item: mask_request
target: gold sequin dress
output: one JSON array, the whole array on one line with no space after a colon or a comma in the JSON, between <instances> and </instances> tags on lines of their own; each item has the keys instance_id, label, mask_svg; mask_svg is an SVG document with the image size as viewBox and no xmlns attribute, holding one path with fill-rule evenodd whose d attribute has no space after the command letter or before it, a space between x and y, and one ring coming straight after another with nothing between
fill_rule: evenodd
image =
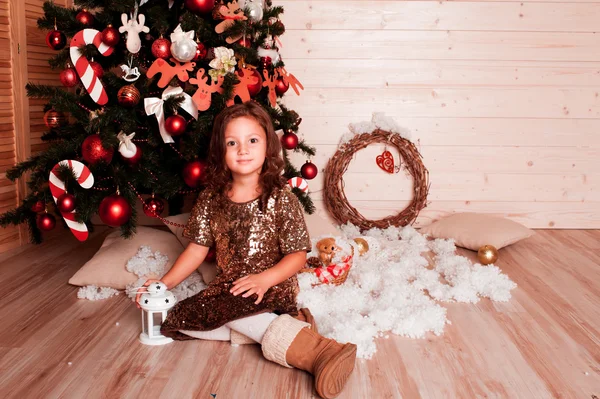
<instances>
[{"instance_id":1,"label":"gold sequin dress","mask_svg":"<svg viewBox=\"0 0 600 399\"><path fill-rule=\"evenodd\" d=\"M295 195L287 188L274 190L262 212L259 198L243 203L236 203L208 189L201 192L192 210L190 219L182 235L198 244L209 247L216 245L217 275L205 290L176 304L169 313L161 328L161 334L177 340L194 339L177 330L191 330L206 331L215 329L230 321L264 312L297 314L296 298L299 291L298 281L295 275L268 290L259 304L254 304L257 298L256 294L244 299L241 294L234 296L229 291L235 280L250 274L257 274L274 266L287 254L299 251L310 251L311 245L301 206Z\"/></svg>"}]
</instances>

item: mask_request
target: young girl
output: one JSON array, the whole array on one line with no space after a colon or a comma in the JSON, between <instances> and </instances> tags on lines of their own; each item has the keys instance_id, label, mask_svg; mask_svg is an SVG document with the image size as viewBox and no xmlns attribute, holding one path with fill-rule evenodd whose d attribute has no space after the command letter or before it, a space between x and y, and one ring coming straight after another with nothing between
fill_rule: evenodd
<instances>
[{"instance_id":1,"label":"young girl","mask_svg":"<svg viewBox=\"0 0 600 399\"><path fill-rule=\"evenodd\" d=\"M324 398L333 398L342 390L354 367L357 345L340 343L320 336L302 317L311 321L310 313L306 310L296 318L291 316L298 314L296 299L299 290L296 274L306 263L306 252L312 248L300 204L281 176L283 165L280 143L268 114L258 103L251 101L226 108L216 117L209 150L207 187L198 197L183 235L192 241L161 281L170 289L177 285L195 271L205 258L211 246L216 245L217 275L205 290L176 304L169 313L161 328L161 333L176 340L200 338L211 339L226 339L233 329L260 343L266 358L287 367L296 367L314 374L317 392ZM157 280L147 280L145 287Z\"/></svg>"}]
</instances>

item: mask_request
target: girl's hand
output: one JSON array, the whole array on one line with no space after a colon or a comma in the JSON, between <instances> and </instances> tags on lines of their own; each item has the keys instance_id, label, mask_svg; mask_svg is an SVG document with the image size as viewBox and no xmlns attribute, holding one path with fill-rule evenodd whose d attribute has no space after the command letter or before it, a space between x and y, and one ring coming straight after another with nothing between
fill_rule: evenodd
<instances>
[{"instance_id":1,"label":"girl's hand","mask_svg":"<svg viewBox=\"0 0 600 399\"><path fill-rule=\"evenodd\" d=\"M143 292L145 292L148 290L144 287L148 287L151 284L155 282L161 282L161 280L152 279L148 279L143 285L143 287L137 290L136 298L135 299L136 305L138 309L141 309L141 306L139 305L139 301Z\"/></svg>"},{"instance_id":2,"label":"girl's hand","mask_svg":"<svg viewBox=\"0 0 600 399\"><path fill-rule=\"evenodd\" d=\"M255 304L259 304L262 300L265 293L271 287L267 281L265 277L260 274L251 274L234 281L233 286L229 291L235 296L236 296L244 292L246 292L241 296L245 298L251 296L249 295L257 294L258 298Z\"/></svg>"}]
</instances>

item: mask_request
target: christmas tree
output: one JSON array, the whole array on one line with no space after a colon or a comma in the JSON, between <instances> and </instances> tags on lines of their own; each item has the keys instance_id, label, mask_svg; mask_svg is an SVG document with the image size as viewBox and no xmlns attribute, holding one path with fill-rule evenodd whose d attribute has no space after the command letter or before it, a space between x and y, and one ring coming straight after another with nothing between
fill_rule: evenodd
<instances>
[{"instance_id":1,"label":"christmas tree","mask_svg":"<svg viewBox=\"0 0 600 399\"><path fill-rule=\"evenodd\" d=\"M50 67L61 70L60 81L64 87L27 84L28 97L47 99L44 118L48 130L41 138L50 145L44 152L16 165L6 173L12 182L29 172L28 188L32 191L17 208L0 216L0 225L28 223L32 243L42 242L42 230L51 230L58 219L67 225L78 239L84 240L93 228L89 220L96 212L105 224L121 228L124 237L135 233L136 220L135 201L142 201L145 214L161 218L164 201L168 201L171 214L179 213L186 195L196 196L202 188L206 166L205 161L214 118L223 108L239 102L256 100L271 114L276 132L281 133L285 168L284 175L289 181L306 211L312 214L314 207L299 176L309 179L316 175L316 167L311 163L304 164L301 174L289 161L287 150L301 151L308 156L314 156L314 149L298 139L296 133L301 120L298 114L281 103L280 98L291 87L298 95L303 88L299 81L287 71L278 51L278 41L286 29L279 18L284 8L272 5L270 0L246 0L223 2L211 0L75 0L75 8L64 8L49 2L44 3L44 17L38 20L38 28L48 30L46 44L58 52L49 61ZM145 201L141 195L153 195Z\"/></svg>"}]
</instances>

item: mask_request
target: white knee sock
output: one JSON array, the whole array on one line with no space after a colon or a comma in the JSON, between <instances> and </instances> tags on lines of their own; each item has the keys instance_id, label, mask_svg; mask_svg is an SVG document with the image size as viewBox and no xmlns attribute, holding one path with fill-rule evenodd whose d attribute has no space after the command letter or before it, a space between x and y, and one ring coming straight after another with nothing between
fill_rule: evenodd
<instances>
[{"instance_id":1,"label":"white knee sock","mask_svg":"<svg viewBox=\"0 0 600 399\"><path fill-rule=\"evenodd\" d=\"M261 344L263 336L271 322L279 316L273 313L262 313L260 314L251 316L226 323L225 326L226 326L238 332L243 334Z\"/></svg>"},{"instance_id":2,"label":"white knee sock","mask_svg":"<svg viewBox=\"0 0 600 399\"><path fill-rule=\"evenodd\" d=\"M226 341L230 341L230 328L224 325L216 329L207 331L178 330L182 333L199 339L209 340Z\"/></svg>"}]
</instances>

